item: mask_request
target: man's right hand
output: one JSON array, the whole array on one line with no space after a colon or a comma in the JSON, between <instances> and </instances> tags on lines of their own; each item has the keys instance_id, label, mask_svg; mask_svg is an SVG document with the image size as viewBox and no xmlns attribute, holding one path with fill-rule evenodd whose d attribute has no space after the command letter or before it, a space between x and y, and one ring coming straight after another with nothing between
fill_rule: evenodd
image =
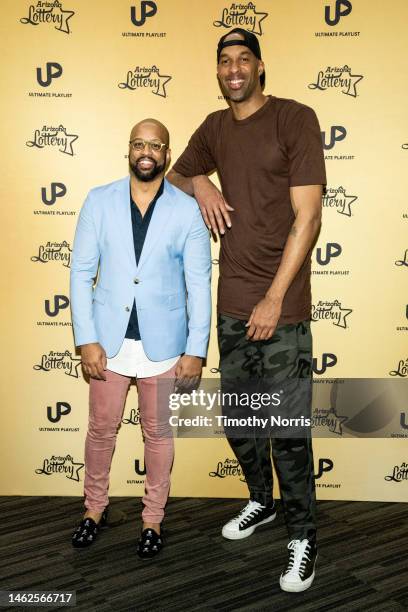
<instances>
[{"instance_id":1,"label":"man's right hand","mask_svg":"<svg viewBox=\"0 0 408 612\"><path fill-rule=\"evenodd\" d=\"M228 212L235 210L228 204L220 191L206 175L199 175L192 179L194 190L194 195L199 205L204 221L209 229L214 233L218 232L221 235L225 234L226 226L231 228L231 220Z\"/></svg>"},{"instance_id":2,"label":"man's right hand","mask_svg":"<svg viewBox=\"0 0 408 612\"><path fill-rule=\"evenodd\" d=\"M81 346L80 349L82 360L82 366L85 373L91 377L101 380L106 380L105 372L107 361L105 350L103 348L99 343L90 343Z\"/></svg>"}]
</instances>

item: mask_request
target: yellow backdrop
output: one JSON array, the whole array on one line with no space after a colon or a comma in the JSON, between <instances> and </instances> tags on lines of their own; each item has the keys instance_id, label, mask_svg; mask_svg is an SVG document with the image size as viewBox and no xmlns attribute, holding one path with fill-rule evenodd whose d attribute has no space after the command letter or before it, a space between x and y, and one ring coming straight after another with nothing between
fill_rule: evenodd
<instances>
[{"instance_id":1,"label":"yellow backdrop","mask_svg":"<svg viewBox=\"0 0 408 612\"><path fill-rule=\"evenodd\" d=\"M87 387L74 349L68 299L70 254L78 212L89 189L127 174L127 144L130 127L145 116L154 116L166 124L171 132L173 160L179 156L192 132L209 112L225 107L215 78L217 39L238 24L258 34L266 66L266 93L295 99L315 108L320 121L327 160L328 192L324 200L323 226L313 257L314 345L316 380L329 377L403 380L408 374L406 285L408 276L406 178L408 148L406 60L406 1L395 0L389 8L377 0L334 1L266 0L240 4L217 0L138 1L66 0L59 2L3 0L1 26L3 48L2 141L3 151L1 260L3 267L3 297L0 303L3 347L1 495L83 495L83 450L87 419ZM396 408L390 427L357 437L343 414L315 401L315 454L318 494L320 499L408 500L407 414ZM246 488L226 440L221 439L178 439L171 494L178 496L247 497ZM144 478L143 446L138 419L136 390L130 389L111 473L111 495L142 495ZM214 323L205 377L217 377L218 356ZM213 244L213 288L217 281L218 244Z\"/></svg>"}]
</instances>

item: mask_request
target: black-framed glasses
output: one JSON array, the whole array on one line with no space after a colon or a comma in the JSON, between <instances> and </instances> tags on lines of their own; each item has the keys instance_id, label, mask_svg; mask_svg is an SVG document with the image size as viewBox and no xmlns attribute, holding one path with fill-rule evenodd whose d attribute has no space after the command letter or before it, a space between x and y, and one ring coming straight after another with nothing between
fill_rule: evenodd
<instances>
[{"instance_id":1,"label":"black-framed glasses","mask_svg":"<svg viewBox=\"0 0 408 612\"><path fill-rule=\"evenodd\" d=\"M136 138L131 141L129 141L129 145L136 151L143 151L146 145L154 152L160 152L163 148L167 148L167 145L158 140L145 140L140 138Z\"/></svg>"}]
</instances>

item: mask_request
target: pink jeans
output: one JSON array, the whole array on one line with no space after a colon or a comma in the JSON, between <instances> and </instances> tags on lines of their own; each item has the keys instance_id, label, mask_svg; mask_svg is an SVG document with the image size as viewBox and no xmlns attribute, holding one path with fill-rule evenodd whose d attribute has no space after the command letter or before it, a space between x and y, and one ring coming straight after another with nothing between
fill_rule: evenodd
<instances>
[{"instance_id":1,"label":"pink jeans","mask_svg":"<svg viewBox=\"0 0 408 612\"><path fill-rule=\"evenodd\" d=\"M140 413L145 445L145 467L146 471L145 494L143 498L144 508L142 515L143 521L159 523L162 521L170 487L170 473L174 456L174 446L172 430L169 421L170 412L168 402L168 396L174 390L175 371L176 365L159 376L137 379L137 384ZM86 509L101 513L108 504L109 472L117 435L131 378L106 370L106 381L90 378L90 405L88 429L85 446L85 477L84 488Z\"/></svg>"}]
</instances>

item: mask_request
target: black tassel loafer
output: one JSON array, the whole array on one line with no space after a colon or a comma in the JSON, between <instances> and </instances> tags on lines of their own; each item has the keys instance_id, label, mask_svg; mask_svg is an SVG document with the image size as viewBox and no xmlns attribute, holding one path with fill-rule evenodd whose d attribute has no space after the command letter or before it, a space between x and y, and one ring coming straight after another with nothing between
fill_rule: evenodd
<instances>
[{"instance_id":1,"label":"black tassel loafer","mask_svg":"<svg viewBox=\"0 0 408 612\"><path fill-rule=\"evenodd\" d=\"M99 523L97 523L91 518L84 518L72 535L72 546L76 548L85 548L91 546L96 539L101 528L105 527L107 525L108 507L103 512Z\"/></svg>"},{"instance_id":2,"label":"black tassel loafer","mask_svg":"<svg viewBox=\"0 0 408 612\"><path fill-rule=\"evenodd\" d=\"M142 531L141 536L137 544L137 552L138 556L142 559L150 559L154 557L162 550L163 546L163 539L162 534L158 534L152 529L149 528Z\"/></svg>"}]
</instances>

